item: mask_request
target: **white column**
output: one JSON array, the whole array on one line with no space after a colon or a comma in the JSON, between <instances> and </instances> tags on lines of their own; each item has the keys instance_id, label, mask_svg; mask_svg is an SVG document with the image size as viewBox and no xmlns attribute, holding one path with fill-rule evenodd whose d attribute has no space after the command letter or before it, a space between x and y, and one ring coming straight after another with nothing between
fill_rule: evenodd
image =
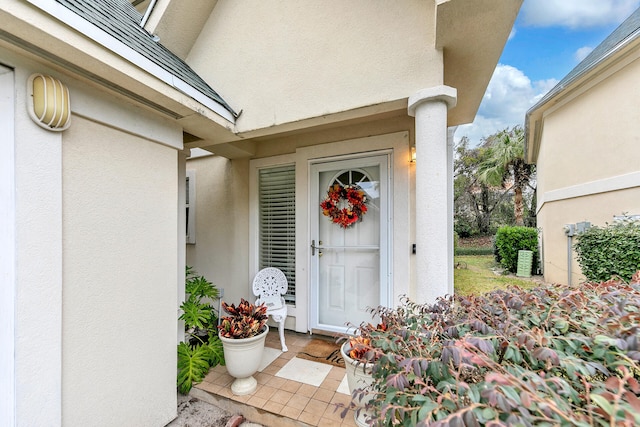
<instances>
[{"instance_id":1,"label":"white column","mask_svg":"<svg viewBox=\"0 0 640 427\"><path fill-rule=\"evenodd\" d=\"M453 293L453 250L451 177L452 169L449 165L452 158L452 148L448 147L447 110L456 104L457 91L453 88L442 85L421 90L409 98L408 113L415 118L416 164L416 302L423 303L433 303L437 297Z\"/></svg>"},{"instance_id":2,"label":"white column","mask_svg":"<svg viewBox=\"0 0 640 427\"><path fill-rule=\"evenodd\" d=\"M454 136L458 126L448 127L447 136L447 161L448 173L447 171L448 181L447 218L448 222L448 234L450 237L448 241L448 251L451 261L450 263L451 267L448 271L448 294L454 294L454 276L453 272L454 252L454 242L453 238L454 232L454 152Z\"/></svg>"}]
</instances>

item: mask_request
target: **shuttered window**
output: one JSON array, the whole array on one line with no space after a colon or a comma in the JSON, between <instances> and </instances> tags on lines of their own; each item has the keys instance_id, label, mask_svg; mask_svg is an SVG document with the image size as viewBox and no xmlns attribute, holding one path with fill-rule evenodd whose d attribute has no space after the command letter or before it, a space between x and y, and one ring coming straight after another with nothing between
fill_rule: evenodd
<instances>
[{"instance_id":1,"label":"shuttered window","mask_svg":"<svg viewBox=\"0 0 640 427\"><path fill-rule=\"evenodd\" d=\"M259 268L276 267L283 271L288 281L288 289L285 299L287 303L295 304L295 165L288 165L279 167L260 169L258 173L259 223Z\"/></svg>"}]
</instances>

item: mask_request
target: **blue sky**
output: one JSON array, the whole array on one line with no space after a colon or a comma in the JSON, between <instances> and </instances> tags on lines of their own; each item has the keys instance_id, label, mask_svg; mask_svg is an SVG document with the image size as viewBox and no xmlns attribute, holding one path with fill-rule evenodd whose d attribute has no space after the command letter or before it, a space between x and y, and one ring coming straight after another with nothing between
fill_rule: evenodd
<instances>
[{"instance_id":1,"label":"blue sky","mask_svg":"<svg viewBox=\"0 0 640 427\"><path fill-rule=\"evenodd\" d=\"M523 4L511 34L488 87L473 124L459 126L454 138L458 142L463 135L469 137L472 145L477 145L481 139L507 127L523 124L526 111L566 75L595 47L640 6L640 0L524 0Z\"/></svg>"}]
</instances>

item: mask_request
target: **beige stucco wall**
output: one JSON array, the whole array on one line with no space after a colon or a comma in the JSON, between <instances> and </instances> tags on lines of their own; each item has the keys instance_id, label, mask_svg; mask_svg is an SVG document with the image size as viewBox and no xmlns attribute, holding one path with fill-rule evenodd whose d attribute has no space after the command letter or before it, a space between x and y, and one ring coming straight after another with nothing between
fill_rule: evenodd
<instances>
[{"instance_id":1,"label":"beige stucco wall","mask_svg":"<svg viewBox=\"0 0 640 427\"><path fill-rule=\"evenodd\" d=\"M639 166L632 159L637 156L640 145L640 134L638 130L638 99L640 99L640 83L637 77L640 73L640 58L601 81L592 83L587 91L581 91L569 100L548 112L544 119L544 126L538 166L538 184L539 194L565 187L637 171Z\"/></svg>"},{"instance_id":2,"label":"beige stucco wall","mask_svg":"<svg viewBox=\"0 0 640 427\"><path fill-rule=\"evenodd\" d=\"M14 354L8 357L15 356L15 420L17 426L48 425L58 426L61 415L61 342L62 256L61 252L62 242L61 212L62 208L61 179L61 134L45 131L34 124L27 114L27 99L26 80L34 70L33 65L0 48L0 61L14 69L15 101L14 141L15 155L15 274ZM35 411L32 402L40 402ZM10 144L7 139L2 144ZM9 282L2 286L12 286Z\"/></svg>"},{"instance_id":3,"label":"beige stucco wall","mask_svg":"<svg viewBox=\"0 0 640 427\"><path fill-rule=\"evenodd\" d=\"M332 0L317 2L251 1L220 0L187 58L187 62L215 88L231 106L244 111L236 123L238 131L243 132L388 102L403 100L423 88L443 84L442 53L434 49L434 0L404 0L401 7L391 2L363 0L349 1ZM407 103L399 102L392 108L405 109Z\"/></svg>"},{"instance_id":4,"label":"beige stucco wall","mask_svg":"<svg viewBox=\"0 0 640 427\"><path fill-rule=\"evenodd\" d=\"M250 288L248 249L248 202L248 159L230 160L220 157L206 157L187 161L186 169L195 171L196 187L196 245L187 245L187 265L194 267L198 274L203 275L220 289L224 289L223 300L235 304L241 299L251 297Z\"/></svg>"},{"instance_id":5,"label":"beige stucco wall","mask_svg":"<svg viewBox=\"0 0 640 427\"><path fill-rule=\"evenodd\" d=\"M572 92L546 113L537 165L538 185L538 226L542 228L544 237L544 276L547 281L564 283L568 282L567 261L567 238L563 230L564 225L584 221L601 226L611 222L614 215L626 214L640 214L640 177L637 160L640 156L640 136L637 118L640 95L640 59L633 59L640 56L637 52L619 63L602 71L594 79ZM573 251L572 283L578 283L583 279Z\"/></svg>"},{"instance_id":6,"label":"beige stucco wall","mask_svg":"<svg viewBox=\"0 0 640 427\"><path fill-rule=\"evenodd\" d=\"M178 150L182 145L182 128L174 122L101 91L41 63L0 47L0 62L14 69L15 207L15 306L14 329L15 396L2 396L14 405L16 426L82 426L119 425L126 419L137 425L166 425L176 414L176 389L177 283L185 278L178 253L184 249L178 229ZM58 78L69 87L72 111L71 127L66 132L53 132L40 128L29 117L27 78L37 71Z\"/></svg>"},{"instance_id":7,"label":"beige stucco wall","mask_svg":"<svg viewBox=\"0 0 640 427\"><path fill-rule=\"evenodd\" d=\"M544 275L546 282L563 283L568 283L567 256L567 237L562 229L565 224L573 224L584 221L589 221L592 225L603 226L613 222L613 216L624 213L635 214L640 214L640 186L634 188L597 194L585 197L580 197L554 202L546 203L543 209L538 216L538 225L542 230L544 237ZM572 250L572 283L577 284L584 280L575 256L575 250Z\"/></svg>"},{"instance_id":8,"label":"beige stucco wall","mask_svg":"<svg viewBox=\"0 0 640 427\"><path fill-rule=\"evenodd\" d=\"M177 231L177 153L174 149L74 116L73 126L64 134L62 157L63 165L63 321L62 326L63 342L62 409L64 426L109 426L124 423L132 425L163 425L172 419L176 412L175 375L176 353L175 342L177 323L176 288L178 248Z\"/></svg>"},{"instance_id":9,"label":"beige stucco wall","mask_svg":"<svg viewBox=\"0 0 640 427\"><path fill-rule=\"evenodd\" d=\"M170 367L175 366L177 247L177 200L176 151L74 116L74 125L65 136L63 147L64 228L63 351L63 419L65 425L113 425L117 419L126 419L135 424L170 421L175 411L175 371ZM137 387L127 387L133 381Z\"/></svg>"}]
</instances>

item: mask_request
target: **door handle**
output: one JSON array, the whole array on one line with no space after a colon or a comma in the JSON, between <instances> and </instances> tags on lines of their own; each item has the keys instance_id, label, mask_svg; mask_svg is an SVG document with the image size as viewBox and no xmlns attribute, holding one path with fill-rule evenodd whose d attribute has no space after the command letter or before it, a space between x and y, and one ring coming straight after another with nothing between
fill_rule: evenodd
<instances>
[{"instance_id":1,"label":"door handle","mask_svg":"<svg viewBox=\"0 0 640 427\"><path fill-rule=\"evenodd\" d=\"M320 246L315 246L315 240L312 240L310 247L311 247L312 251L311 255L313 256L315 255L315 251L318 250L318 255L321 256L322 256L322 247ZM322 245L322 241L319 241L319 245Z\"/></svg>"}]
</instances>

